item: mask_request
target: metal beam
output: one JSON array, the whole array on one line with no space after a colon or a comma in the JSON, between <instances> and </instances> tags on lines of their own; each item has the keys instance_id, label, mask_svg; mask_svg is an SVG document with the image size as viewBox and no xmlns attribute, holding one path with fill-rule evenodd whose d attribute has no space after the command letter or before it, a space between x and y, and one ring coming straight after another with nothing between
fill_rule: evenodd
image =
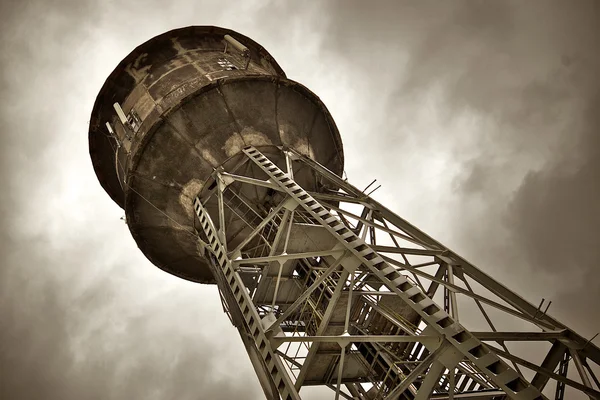
<instances>
[{"instance_id":1,"label":"metal beam","mask_svg":"<svg viewBox=\"0 0 600 400\"><path fill-rule=\"evenodd\" d=\"M360 190L314 161L296 152L298 158L324 176L333 183L344 190L379 210L382 216L394 225L411 236L419 240L428 247L447 251L448 256L455 260L462 268L464 272L493 293L517 309L526 314L534 316L538 308L522 298L467 261L408 222L400 217L380 203L373 199L367 196L361 195ZM545 322L557 329L561 328L566 329L566 326L547 315L543 316ZM600 364L600 357L594 359ZM581 336L577 338L585 342ZM571 331L576 337L578 335Z\"/></svg>"},{"instance_id":2,"label":"metal beam","mask_svg":"<svg viewBox=\"0 0 600 400\"><path fill-rule=\"evenodd\" d=\"M559 331L537 332L482 332L472 331L471 333L479 339L483 341L551 341L563 337L565 330Z\"/></svg>"},{"instance_id":3,"label":"metal beam","mask_svg":"<svg viewBox=\"0 0 600 400\"><path fill-rule=\"evenodd\" d=\"M328 200L338 202L345 202L364 205L363 206L371 208L371 207L368 203L356 198L346 195L329 193L307 192L316 199L323 200Z\"/></svg>"},{"instance_id":4,"label":"metal beam","mask_svg":"<svg viewBox=\"0 0 600 400\"><path fill-rule=\"evenodd\" d=\"M317 335L313 336L276 336L272 338L272 341L277 343L278 345L284 342L335 342L343 346L345 346L351 343L369 343L367 342L378 343L384 342L393 343L408 343L417 342L429 345L435 345L440 343L442 339L438 336L424 335L413 336L393 335L346 335L328 336Z\"/></svg>"},{"instance_id":5,"label":"metal beam","mask_svg":"<svg viewBox=\"0 0 600 400\"><path fill-rule=\"evenodd\" d=\"M335 250L328 250L311 252L284 254L262 257L249 258L239 259L231 262L236 265L253 264L260 264L279 261L284 261L296 259L308 258L321 257L341 255L345 250L343 249L339 249Z\"/></svg>"},{"instance_id":6,"label":"metal beam","mask_svg":"<svg viewBox=\"0 0 600 400\"><path fill-rule=\"evenodd\" d=\"M446 272L446 265L442 263L443 264L440 264L437 271L436 270L435 279L437 280L432 280L428 289L426 293L429 297L433 299L433 298L443 279L442 279Z\"/></svg>"},{"instance_id":7,"label":"metal beam","mask_svg":"<svg viewBox=\"0 0 600 400\"><path fill-rule=\"evenodd\" d=\"M311 286L307 289L295 300L293 304L284 311L267 329L267 331L282 324L286 319L290 317L293 313L303 302L307 300L310 295L331 275L331 273L337 269L341 263L344 257L339 257L334 263L315 280Z\"/></svg>"},{"instance_id":8,"label":"metal beam","mask_svg":"<svg viewBox=\"0 0 600 400\"><path fill-rule=\"evenodd\" d=\"M451 290L448 290L450 296L451 314L455 321L459 323L458 305L457 303L456 292ZM452 285L454 285L454 279L453 266L448 264L446 273L447 277L447 282Z\"/></svg>"},{"instance_id":9,"label":"metal beam","mask_svg":"<svg viewBox=\"0 0 600 400\"><path fill-rule=\"evenodd\" d=\"M445 371L445 367L440 361L436 360L432 363L432 367L428 370L424 380L419 388L415 397L415 400L429 400L435 388L438 384L442 375Z\"/></svg>"},{"instance_id":10,"label":"metal beam","mask_svg":"<svg viewBox=\"0 0 600 400\"><path fill-rule=\"evenodd\" d=\"M415 335L416 327L412 328L396 318L390 315L390 313L385 310L377 304L373 302L366 298L363 298L362 301L369 305L388 320L401 329L408 335Z\"/></svg>"},{"instance_id":11,"label":"metal beam","mask_svg":"<svg viewBox=\"0 0 600 400\"><path fill-rule=\"evenodd\" d=\"M505 395L505 392L496 390L484 390L486 391L468 392L454 394L454 399L483 400L491 400L499 398ZM449 394L434 394L431 396L431 400L449 400L450 398Z\"/></svg>"},{"instance_id":12,"label":"metal beam","mask_svg":"<svg viewBox=\"0 0 600 400\"><path fill-rule=\"evenodd\" d=\"M584 358L582 361L592 379L593 379L595 383L597 388L600 389L600 382L596 376L595 376L594 372L590 366Z\"/></svg>"},{"instance_id":13,"label":"metal beam","mask_svg":"<svg viewBox=\"0 0 600 400\"><path fill-rule=\"evenodd\" d=\"M591 398L596 400L600 399L600 392L577 382L562 376L528 361L492 346L488 346L495 352L502 357L516 362L532 370L545 375L548 377L564 383L586 394Z\"/></svg>"},{"instance_id":14,"label":"metal beam","mask_svg":"<svg viewBox=\"0 0 600 400\"><path fill-rule=\"evenodd\" d=\"M385 246L379 246L371 246L376 252L403 254L411 255L430 256L434 256L443 255L444 251L432 249L416 249L403 247Z\"/></svg>"},{"instance_id":15,"label":"metal beam","mask_svg":"<svg viewBox=\"0 0 600 400\"><path fill-rule=\"evenodd\" d=\"M258 233L282 210L287 201L284 199L274 208L272 210L259 224L230 254L235 254L241 251L241 249L249 243L254 237Z\"/></svg>"},{"instance_id":16,"label":"metal beam","mask_svg":"<svg viewBox=\"0 0 600 400\"><path fill-rule=\"evenodd\" d=\"M413 267L403 264L398 261L383 255L379 255L382 259L389 263L400 267L401 268L411 271L434 282L436 282L450 289L478 300L519 318L529 322L545 326L550 329L553 327L544 322L536 320L530 316L498 303L483 296L475 294L474 292L462 288L456 285L451 284L441 279L436 278Z\"/></svg>"},{"instance_id":17,"label":"metal beam","mask_svg":"<svg viewBox=\"0 0 600 400\"><path fill-rule=\"evenodd\" d=\"M543 370L554 371L561 361L565 352L567 351L566 345L556 340L546 355L540 366ZM535 375L531 381L532 385L536 387L541 391L543 390L549 379L549 376L538 371Z\"/></svg>"},{"instance_id":18,"label":"metal beam","mask_svg":"<svg viewBox=\"0 0 600 400\"><path fill-rule=\"evenodd\" d=\"M379 225L374 222L362 217L356 215L348 211L336 206L331 204L327 204L328 207L336 211L341 214L348 216L360 222L365 225L374 227L381 230L398 237L402 239L416 244L420 245L422 244L411 237L406 235L402 233L388 228L382 225Z\"/></svg>"},{"instance_id":19,"label":"metal beam","mask_svg":"<svg viewBox=\"0 0 600 400\"><path fill-rule=\"evenodd\" d=\"M386 396L385 400L394 400L398 399L400 395L406 391L411 384L413 384L416 379L427 370L427 369L439 356L442 352L444 350L448 347L449 343L447 342L442 342L437 348L437 349L432 352L418 365L413 369L409 375L405 377L403 381Z\"/></svg>"},{"instance_id":20,"label":"metal beam","mask_svg":"<svg viewBox=\"0 0 600 400\"><path fill-rule=\"evenodd\" d=\"M575 365L582 382L586 387L591 388L592 388L592 385L587 374L580 357L577 351L573 349L569 349L569 352ZM594 397L590 396L590 399L593 399L597 397Z\"/></svg>"},{"instance_id":21,"label":"metal beam","mask_svg":"<svg viewBox=\"0 0 600 400\"><path fill-rule=\"evenodd\" d=\"M257 179L239 175L231 174L232 173L221 172L221 175L224 177L230 178L236 181L249 184L256 186L259 186L268 188L279 191L283 190L275 184L269 181L265 181Z\"/></svg>"},{"instance_id":22,"label":"metal beam","mask_svg":"<svg viewBox=\"0 0 600 400\"><path fill-rule=\"evenodd\" d=\"M344 269L341 274L333 294L330 300L321 322L317 330L317 335L321 335L326 329L333 314L333 311L340 297L346 281L349 275L348 271ZM314 342L311 346L296 380L295 386L297 390L301 387L303 383L311 363L316 355L319 348L319 342Z\"/></svg>"}]
</instances>

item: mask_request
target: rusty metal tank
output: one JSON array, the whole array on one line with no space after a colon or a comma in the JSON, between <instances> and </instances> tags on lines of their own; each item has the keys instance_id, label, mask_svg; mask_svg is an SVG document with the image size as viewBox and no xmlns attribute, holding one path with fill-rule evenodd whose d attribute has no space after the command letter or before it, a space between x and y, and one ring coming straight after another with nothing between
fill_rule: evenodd
<instances>
[{"instance_id":1,"label":"rusty metal tank","mask_svg":"<svg viewBox=\"0 0 600 400\"><path fill-rule=\"evenodd\" d=\"M340 135L328 110L315 94L300 84L288 79L279 65L265 49L249 38L231 30L209 26L193 26L167 32L152 39L136 48L118 65L105 82L96 100L90 121L89 138L90 153L94 169L101 184L114 201L125 210L127 223L138 246L152 263L173 275L199 283L216 283L206 261L198 255L193 200L210 182L210 176L215 168L234 169L240 152L245 146L254 146L265 152L278 164L286 164L280 149L292 148L312 158L338 175L343 172L343 153ZM317 191L322 190L322 184L315 181L309 171L298 171L294 178L305 187ZM259 207L268 200L268 193L249 194L253 203Z\"/></svg>"}]
</instances>

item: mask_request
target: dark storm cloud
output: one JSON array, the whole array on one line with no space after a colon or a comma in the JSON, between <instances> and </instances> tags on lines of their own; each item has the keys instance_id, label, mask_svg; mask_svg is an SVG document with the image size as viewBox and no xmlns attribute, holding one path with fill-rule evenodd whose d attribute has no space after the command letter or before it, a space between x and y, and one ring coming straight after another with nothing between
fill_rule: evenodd
<instances>
[{"instance_id":1,"label":"dark storm cloud","mask_svg":"<svg viewBox=\"0 0 600 400\"><path fill-rule=\"evenodd\" d=\"M553 310L566 322L589 335L598 330L599 281L600 238L600 125L598 96L600 92L599 60L600 19L598 2L417 2L379 1L376 6L359 0L330 2L328 34L322 45L327 52L334 52L356 69L355 80L369 75L368 103L380 105L386 118L378 129L389 132L380 145L369 141L369 147L395 158L395 165L410 168L411 157L401 160L407 147L427 158L435 148L445 147L460 167L458 172L447 171L445 179L454 181L453 201L455 226L448 228L448 235L468 251L467 257L482 261L507 283L522 288L532 287L554 300ZM437 132L410 132L402 127L415 119L416 111L425 107L432 93L440 107L441 118L448 126L466 114L477 122L476 128L450 135L445 128Z\"/></svg>"},{"instance_id":2,"label":"dark storm cloud","mask_svg":"<svg viewBox=\"0 0 600 400\"><path fill-rule=\"evenodd\" d=\"M0 312L2 316L1 352L2 366L0 393L3 399L71 399L80 398L99 399L172 398L185 399L212 398L216 399L253 398L252 390L245 389L243 380L231 382L232 375L215 372L215 363L227 343L203 345L215 339L202 333L202 314L191 310L183 315L177 311L190 307L190 303L174 304L160 300L141 304L132 296L128 302L124 302L121 285L117 281L124 278L118 271L104 271L116 275L103 274L87 285L80 283L81 277L54 274L41 270L37 278L31 269L42 269L57 265L57 258L68 264L90 259L90 253L80 254L77 249L69 248L59 252L36 241L22 242L17 245L23 250L13 252L3 261L10 266L4 265ZM79 242L79 246L88 251L95 248L94 243ZM197 326L192 335L186 328L190 323L190 317ZM99 251L91 256L99 259L105 256ZM47 254L32 253L30 249L40 249ZM71 271L78 270L75 265L66 265ZM18 269L27 271L29 275L25 277Z\"/></svg>"},{"instance_id":3,"label":"dark storm cloud","mask_svg":"<svg viewBox=\"0 0 600 400\"><path fill-rule=\"evenodd\" d=\"M564 286L557 290L556 307L566 315L571 315L588 326L588 334L596 334L600 326L600 312L597 307L600 302L600 154L600 82L592 82L596 87L595 96L588 98L580 123L580 129L564 133L574 143L575 150L570 154L557 154L557 160L550 160L542 170L528 174L517 192L506 213L508 222L514 237L514 244L537 271L564 277Z\"/></svg>"},{"instance_id":4,"label":"dark storm cloud","mask_svg":"<svg viewBox=\"0 0 600 400\"><path fill-rule=\"evenodd\" d=\"M330 78L345 77L332 91L353 94L352 100L336 96L328 104L342 131L351 181L373 179L363 171L379 172L396 197L414 197L422 206L434 205L439 209L422 211L422 215L448 216L439 231L467 250L462 253L514 287L537 286L532 277L556 277L549 287L536 290L554 300L552 308L575 329L594 334L600 314L588 307L598 299L599 153L598 11L592 2L465 2L333 1L310 4L261 1L256 5L182 1L164 2L85 2L75 1L1 1L0 106L0 251L3 260L0 269L0 399L259 398L258 383L248 381L249 362L235 333L213 323L212 315L221 314L215 291L178 282L153 269L133 248L127 227L115 228L120 213L98 186L87 156L86 120L103 79L132 48L156 34L172 28L194 24L223 24L258 40L277 58L288 74L322 95L318 85ZM414 165L424 166L449 153L459 169L445 171L428 189ZM415 122L432 98L441 124L451 129L461 117L477 126L462 133L463 119L453 131L432 131ZM233 351L244 359L224 366L222 359L233 360ZM83 193L70 194L74 186L85 186ZM348 117L337 106L347 100ZM149 268L141 274L134 266Z\"/></svg>"},{"instance_id":5,"label":"dark storm cloud","mask_svg":"<svg viewBox=\"0 0 600 400\"><path fill-rule=\"evenodd\" d=\"M542 265L550 271L556 271L580 268L595 270L600 256L598 245L598 231L600 224L600 132L600 85L594 97L590 98L581 117L579 130L566 132L568 139L565 145L574 147L575 151L563 153L557 151L555 159L550 160L543 170L530 173L525 178L508 211L511 218L510 222L514 227L517 242L525 249L530 249L532 260L536 265Z\"/></svg>"},{"instance_id":6,"label":"dark storm cloud","mask_svg":"<svg viewBox=\"0 0 600 400\"><path fill-rule=\"evenodd\" d=\"M87 120L97 91L110 69L98 74L97 69L113 67L138 41L127 43L102 56L114 59L106 67L97 53L106 50L106 44L122 33L101 28L108 19L126 19L131 27L130 6L74 1L1 2L0 87L2 102L0 109L0 212L0 399L200 399L253 399L260 393L256 382L248 380L248 363L245 358L230 368L237 352L243 351L236 333L219 319L208 325L203 321L222 312L215 292L166 277L153 270L141 272L133 266L150 267L141 255L124 251L135 246L119 244L130 240L127 230L118 220L119 214L97 185L87 154ZM138 18L136 34L149 38L153 30L170 28L141 23ZM111 238L109 232L121 226L121 238ZM99 218L96 211L114 219Z\"/></svg>"}]
</instances>

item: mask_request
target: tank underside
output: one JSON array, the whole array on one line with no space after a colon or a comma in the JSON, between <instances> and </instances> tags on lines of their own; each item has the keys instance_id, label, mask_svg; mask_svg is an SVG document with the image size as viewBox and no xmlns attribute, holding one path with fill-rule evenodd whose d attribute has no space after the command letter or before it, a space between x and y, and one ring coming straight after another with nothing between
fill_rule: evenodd
<instances>
[{"instance_id":1,"label":"tank underside","mask_svg":"<svg viewBox=\"0 0 600 400\"><path fill-rule=\"evenodd\" d=\"M285 162L279 147L291 147L318 161L336 173L341 174L342 163L336 150L334 130L319 103L310 98L298 84L287 80L268 78L239 78L221 81L202 90L185 101L182 105L165 116L161 124L152 132L127 173L128 183L125 188L127 221L138 246L153 263L176 276L203 283L213 283L213 277L204 260L197 255L194 221L193 200L200 192L214 169L221 166L227 171L258 177L259 171L236 170L236 155L246 146L261 147L284 166ZM267 190L263 192L247 193L244 199L267 216ZM298 171L295 178L314 190L318 189L313 176L307 172ZM244 235L243 225L240 227L239 237ZM238 219L231 224L245 224Z\"/></svg>"}]
</instances>

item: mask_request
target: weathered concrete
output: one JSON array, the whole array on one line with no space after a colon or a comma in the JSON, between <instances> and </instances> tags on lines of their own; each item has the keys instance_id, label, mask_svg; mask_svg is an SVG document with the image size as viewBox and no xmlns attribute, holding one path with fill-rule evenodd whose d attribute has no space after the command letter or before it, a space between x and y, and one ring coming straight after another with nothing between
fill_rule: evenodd
<instances>
[{"instance_id":1,"label":"weathered concrete","mask_svg":"<svg viewBox=\"0 0 600 400\"><path fill-rule=\"evenodd\" d=\"M266 149L277 159L276 145L291 147L312 158L339 175L343 169L343 154L341 140L333 119L318 97L303 86L287 79L283 71L267 51L250 39L233 31L215 27L190 27L171 31L150 40L137 48L121 62L109 77L98 95L91 118L89 135L91 159L99 181L115 202L125 209L128 225L139 247L155 265L179 277L202 283L215 283L208 268L196 253L192 199L204 188L207 178L214 168L223 165L226 169L235 164L236 154L248 145ZM237 49L230 45L226 53L223 38L227 33L248 48L249 60ZM136 114L132 126L120 121L113 107L116 101L127 115ZM308 188L319 189L311 176L299 174L296 179ZM269 195L266 191L248 195L255 204L267 201ZM112 136L104 125L108 121L115 132Z\"/></svg>"}]
</instances>

